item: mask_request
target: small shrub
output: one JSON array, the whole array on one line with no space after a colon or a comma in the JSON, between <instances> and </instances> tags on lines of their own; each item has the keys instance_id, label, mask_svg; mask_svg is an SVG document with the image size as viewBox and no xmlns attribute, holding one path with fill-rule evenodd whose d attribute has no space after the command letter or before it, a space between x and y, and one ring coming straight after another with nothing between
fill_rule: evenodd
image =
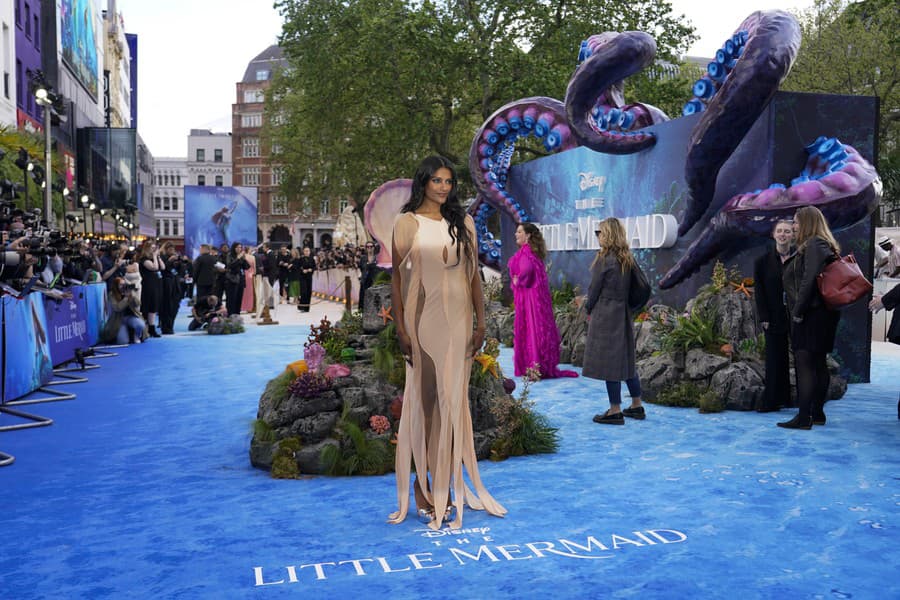
<instances>
[{"instance_id":1,"label":"small shrub","mask_svg":"<svg viewBox=\"0 0 900 600\"><path fill-rule=\"evenodd\" d=\"M529 390L531 383L540 379L539 370L533 367L527 370L523 383L523 389L518 399L510 395L496 398L491 410L498 423L499 435L491 446L491 460L503 460L511 456L516 456L556 452L559 444L557 428L551 427L546 417L534 411L533 401L529 400Z\"/></svg>"},{"instance_id":2,"label":"small shrub","mask_svg":"<svg viewBox=\"0 0 900 600\"><path fill-rule=\"evenodd\" d=\"M405 362L400 351L396 336L396 325L391 321L378 335L378 342L374 349L373 358L373 366L379 374L391 384L402 388L405 383Z\"/></svg>"},{"instance_id":3,"label":"small shrub","mask_svg":"<svg viewBox=\"0 0 900 600\"><path fill-rule=\"evenodd\" d=\"M390 272L385 270L379 270L376 274L373 280L373 286L381 285L390 284L392 280Z\"/></svg>"},{"instance_id":4,"label":"small shrub","mask_svg":"<svg viewBox=\"0 0 900 600\"><path fill-rule=\"evenodd\" d=\"M698 400L700 396L705 390L696 384L690 381L683 381L659 392L653 403L664 406L685 407L693 408L698 407Z\"/></svg>"},{"instance_id":5,"label":"small shrub","mask_svg":"<svg viewBox=\"0 0 900 600\"><path fill-rule=\"evenodd\" d=\"M563 277L560 286L551 290L552 304L554 308L568 305L577 295L577 288L567 281L563 275Z\"/></svg>"},{"instance_id":6,"label":"small shrub","mask_svg":"<svg viewBox=\"0 0 900 600\"><path fill-rule=\"evenodd\" d=\"M713 393L712 390L707 390L702 392L698 400L699 413L717 413L725 410L725 403Z\"/></svg>"},{"instance_id":7,"label":"small shrub","mask_svg":"<svg viewBox=\"0 0 900 600\"><path fill-rule=\"evenodd\" d=\"M695 308L689 315L676 317L676 322L672 329L662 334L662 349L669 352L678 351L686 352L693 348L702 348L712 353L716 352L721 353L721 348L728 341L718 333L716 325L716 317L711 311Z\"/></svg>"},{"instance_id":8,"label":"small shrub","mask_svg":"<svg viewBox=\"0 0 900 600\"><path fill-rule=\"evenodd\" d=\"M350 404L345 403L341 416L335 428L334 436L339 442L339 446L327 445L322 449L321 458L329 475L381 475L393 469L394 457L393 445L383 438L368 438L358 425L349 418Z\"/></svg>"},{"instance_id":9,"label":"small shrub","mask_svg":"<svg viewBox=\"0 0 900 600\"><path fill-rule=\"evenodd\" d=\"M289 387L294 381L296 377L290 369L287 369L270 381L266 390L271 396L275 398L274 408L278 408L283 401L290 396Z\"/></svg>"},{"instance_id":10,"label":"small shrub","mask_svg":"<svg viewBox=\"0 0 900 600\"><path fill-rule=\"evenodd\" d=\"M271 472L271 477L278 479L295 479L299 478L300 472L295 457L295 453L300 449L302 445L299 438L294 437L281 440L273 457L273 462Z\"/></svg>"}]
</instances>

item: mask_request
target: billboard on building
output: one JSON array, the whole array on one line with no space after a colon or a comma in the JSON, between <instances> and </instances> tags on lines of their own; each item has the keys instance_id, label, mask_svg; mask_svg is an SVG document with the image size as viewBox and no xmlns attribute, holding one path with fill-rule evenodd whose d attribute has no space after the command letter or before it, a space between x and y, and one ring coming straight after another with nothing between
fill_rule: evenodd
<instances>
[{"instance_id":1,"label":"billboard on building","mask_svg":"<svg viewBox=\"0 0 900 600\"><path fill-rule=\"evenodd\" d=\"M256 187L238 187L184 186L184 206L185 254L193 259L198 255L201 244L208 244L217 248L224 244L230 245L235 242L255 247L257 239L258 197Z\"/></svg>"},{"instance_id":2,"label":"billboard on building","mask_svg":"<svg viewBox=\"0 0 900 600\"><path fill-rule=\"evenodd\" d=\"M99 77L97 44L100 25L100 11L96 0L61 0L60 15L61 46L63 61L76 78L96 101L98 95Z\"/></svg>"}]
</instances>

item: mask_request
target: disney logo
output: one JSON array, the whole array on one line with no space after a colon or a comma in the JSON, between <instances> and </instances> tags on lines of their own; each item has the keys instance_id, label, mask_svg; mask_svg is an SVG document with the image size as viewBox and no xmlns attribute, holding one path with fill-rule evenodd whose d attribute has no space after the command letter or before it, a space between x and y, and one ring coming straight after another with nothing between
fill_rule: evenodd
<instances>
[{"instance_id":1,"label":"disney logo","mask_svg":"<svg viewBox=\"0 0 900 600\"><path fill-rule=\"evenodd\" d=\"M598 176L591 173L583 173L579 173L580 179L580 189L582 192L595 186L601 193L604 189L607 180L606 176Z\"/></svg>"},{"instance_id":2,"label":"disney logo","mask_svg":"<svg viewBox=\"0 0 900 600\"><path fill-rule=\"evenodd\" d=\"M448 536L470 534L478 534L483 535L490 531L490 527L482 527L480 528L456 529L444 528L440 530L422 529L417 529L416 531L421 533L422 537L430 538L434 538Z\"/></svg>"}]
</instances>

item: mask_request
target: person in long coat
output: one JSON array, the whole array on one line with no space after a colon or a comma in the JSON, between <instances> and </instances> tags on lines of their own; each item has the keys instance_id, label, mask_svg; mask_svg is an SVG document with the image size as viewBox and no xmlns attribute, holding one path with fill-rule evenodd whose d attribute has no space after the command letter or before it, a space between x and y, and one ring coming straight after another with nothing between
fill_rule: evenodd
<instances>
[{"instance_id":1,"label":"person in long coat","mask_svg":"<svg viewBox=\"0 0 900 600\"><path fill-rule=\"evenodd\" d=\"M840 247L820 210L814 206L809 205L796 210L795 219L798 229L796 236L797 253L784 264L783 282L788 309L791 317L791 344L793 352L797 390L798 414L791 420L776 424L782 428L808 430L814 425L825 425L827 420L824 410L829 388L830 376L827 366L827 354L833 350L840 313L826 305L818 288L817 278L827 264L839 255Z\"/></svg>"},{"instance_id":2,"label":"person in long coat","mask_svg":"<svg viewBox=\"0 0 900 600\"><path fill-rule=\"evenodd\" d=\"M896 284L893 288L883 295L875 294L869 304L869 308L874 312L883 309L892 310L893 314L886 338L888 342L900 344L900 284ZM900 398L898 398L898 419L900 419Z\"/></svg>"},{"instance_id":3,"label":"person in long coat","mask_svg":"<svg viewBox=\"0 0 900 600\"><path fill-rule=\"evenodd\" d=\"M767 249L754 263L754 296L758 319L764 331L765 341L765 386L763 396L755 409L759 412L772 412L790 404L789 353L789 320L784 298L784 290L782 281L783 265L792 254L793 229L791 221L779 219L774 226L772 233L775 244Z\"/></svg>"},{"instance_id":4,"label":"person in long coat","mask_svg":"<svg viewBox=\"0 0 900 600\"><path fill-rule=\"evenodd\" d=\"M582 376L605 380L610 407L605 413L595 415L593 419L596 423L623 425L625 416L643 420L646 415L641 400L641 389L636 367L633 317L628 305L628 300L631 277L630 272L636 263L629 247L625 230L621 222L615 218L607 218L598 224L597 234L600 248L591 267L592 278L588 293L583 306L588 315L589 324L584 353ZM631 398L631 406L623 411L621 407L621 381L626 382Z\"/></svg>"}]
</instances>

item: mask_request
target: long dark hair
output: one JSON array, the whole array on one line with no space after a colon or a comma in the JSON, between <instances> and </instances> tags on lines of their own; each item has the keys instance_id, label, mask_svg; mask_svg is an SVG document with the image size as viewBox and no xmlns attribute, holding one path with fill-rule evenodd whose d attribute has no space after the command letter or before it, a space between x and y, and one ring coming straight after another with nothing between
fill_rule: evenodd
<instances>
[{"instance_id":1,"label":"long dark hair","mask_svg":"<svg viewBox=\"0 0 900 600\"><path fill-rule=\"evenodd\" d=\"M529 222L525 222L520 224L524 232L529 236L527 244L528 243L533 253L541 260L545 260L547 255L546 244L541 231L537 226Z\"/></svg>"},{"instance_id":2,"label":"long dark hair","mask_svg":"<svg viewBox=\"0 0 900 600\"><path fill-rule=\"evenodd\" d=\"M465 226L466 211L459 200L457 192L458 186L455 167L452 162L442 156L433 155L423 160L418 167L413 178L410 200L402 207L401 212L413 212L421 206L424 200L425 190L429 182L437 171L442 168L448 169L451 173L453 185L445 203L440 206L440 212L443 218L447 220L449 225L449 232L456 245L457 265L460 261L460 246L474 258L473 243Z\"/></svg>"}]
</instances>

